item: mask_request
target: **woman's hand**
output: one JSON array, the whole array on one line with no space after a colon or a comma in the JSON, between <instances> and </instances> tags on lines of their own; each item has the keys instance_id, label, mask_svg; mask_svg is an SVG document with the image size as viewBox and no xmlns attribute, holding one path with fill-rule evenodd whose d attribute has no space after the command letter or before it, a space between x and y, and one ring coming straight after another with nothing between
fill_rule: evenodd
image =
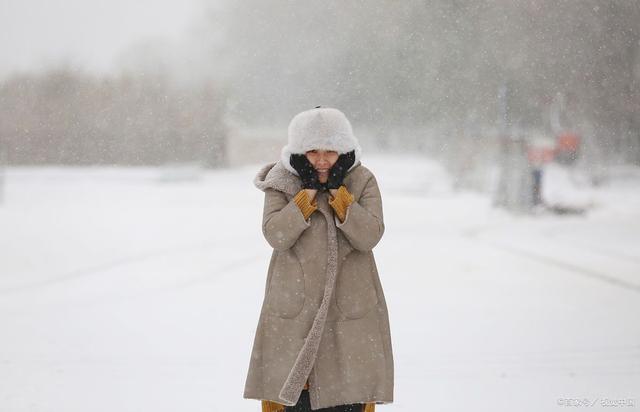
<instances>
[{"instance_id":1,"label":"woman's hand","mask_svg":"<svg viewBox=\"0 0 640 412\"><path fill-rule=\"evenodd\" d=\"M319 180L317 172L314 167L307 158L305 154L290 154L290 163L293 168L297 171L302 181L302 187L305 189L312 189L316 191L322 188L322 185Z\"/></svg>"},{"instance_id":2,"label":"woman's hand","mask_svg":"<svg viewBox=\"0 0 640 412\"><path fill-rule=\"evenodd\" d=\"M328 178L325 186L329 189L338 189L342 184L345 176L350 167L354 164L355 160L355 151L353 150L349 152L339 155L338 159L330 169Z\"/></svg>"}]
</instances>

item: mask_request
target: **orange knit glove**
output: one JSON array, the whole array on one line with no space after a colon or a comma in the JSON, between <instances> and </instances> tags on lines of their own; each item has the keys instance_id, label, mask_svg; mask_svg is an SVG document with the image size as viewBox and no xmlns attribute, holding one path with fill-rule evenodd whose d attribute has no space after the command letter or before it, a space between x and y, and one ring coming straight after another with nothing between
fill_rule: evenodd
<instances>
[{"instance_id":1,"label":"orange knit glove","mask_svg":"<svg viewBox=\"0 0 640 412\"><path fill-rule=\"evenodd\" d=\"M343 222L346 216L346 213L349 206L354 200L354 196L350 193L344 185L341 185L337 190L336 194L329 202L335 213L338 217L341 223Z\"/></svg>"},{"instance_id":2,"label":"orange knit glove","mask_svg":"<svg viewBox=\"0 0 640 412\"><path fill-rule=\"evenodd\" d=\"M311 215L317 208L317 202L314 196L313 202L309 202L309 197L304 189L302 189L293 198L295 202L300 209L303 215L305 220L308 220Z\"/></svg>"}]
</instances>

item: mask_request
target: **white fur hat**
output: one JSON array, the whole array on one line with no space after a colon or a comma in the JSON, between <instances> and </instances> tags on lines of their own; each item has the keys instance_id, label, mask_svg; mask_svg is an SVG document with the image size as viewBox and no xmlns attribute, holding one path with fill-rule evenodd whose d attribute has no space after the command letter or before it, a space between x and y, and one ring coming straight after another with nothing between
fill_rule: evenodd
<instances>
[{"instance_id":1,"label":"white fur hat","mask_svg":"<svg viewBox=\"0 0 640 412\"><path fill-rule=\"evenodd\" d=\"M281 149L281 161L284 167L297 176L297 171L290 165L290 154L304 154L310 150L333 150L340 154L355 151L355 161L349 170L357 165L361 157L361 147L353 133L351 124L345 115L339 109L318 106L316 108L304 111L296 115L291 121L288 128L288 144Z\"/></svg>"}]
</instances>

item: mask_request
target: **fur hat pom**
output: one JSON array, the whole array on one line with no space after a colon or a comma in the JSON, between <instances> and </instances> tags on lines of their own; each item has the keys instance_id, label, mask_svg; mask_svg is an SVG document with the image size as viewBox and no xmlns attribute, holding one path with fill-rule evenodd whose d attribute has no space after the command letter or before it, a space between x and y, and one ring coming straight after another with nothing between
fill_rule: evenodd
<instances>
[{"instance_id":1,"label":"fur hat pom","mask_svg":"<svg viewBox=\"0 0 640 412\"><path fill-rule=\"evenodd\" d=\"M288 128L288 144L281 150L281 161L287 170L298 176L298 174L289 162L290 154L303 154L310 150L332 150L342 154L355 150L355 161L351 169L358 164L361 156L361 147L353 133L351 124L345 115L338 109L318 106L316 108L304 111L296 115L291 121Z\"/></svg>"}]
</instances>

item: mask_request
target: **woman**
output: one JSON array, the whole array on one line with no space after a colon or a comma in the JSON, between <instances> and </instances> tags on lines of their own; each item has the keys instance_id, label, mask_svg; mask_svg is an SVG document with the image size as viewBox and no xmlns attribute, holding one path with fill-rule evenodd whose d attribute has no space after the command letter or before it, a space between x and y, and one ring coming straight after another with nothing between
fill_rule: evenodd
<instances>
[{"instance_id":1,"label":"woman","mask_svg":"<svg viewBox=\"0 0 640 412\"><path fill-rule=\"evenodd\" d=\"M346 116L338 109L318 107L295 115L288 128L288 145L282 149L280 161L263 166L253 181L265 194L262 228L266 240L274 248L268 271L264 298L256 332L243 397L262 400L263 411L373 411L375 404L391 403L393 399L394 368L387 307L372 251L384 232L381 196L374 174L360 163L361 149Z\"/></svg>"}]
</instances>

